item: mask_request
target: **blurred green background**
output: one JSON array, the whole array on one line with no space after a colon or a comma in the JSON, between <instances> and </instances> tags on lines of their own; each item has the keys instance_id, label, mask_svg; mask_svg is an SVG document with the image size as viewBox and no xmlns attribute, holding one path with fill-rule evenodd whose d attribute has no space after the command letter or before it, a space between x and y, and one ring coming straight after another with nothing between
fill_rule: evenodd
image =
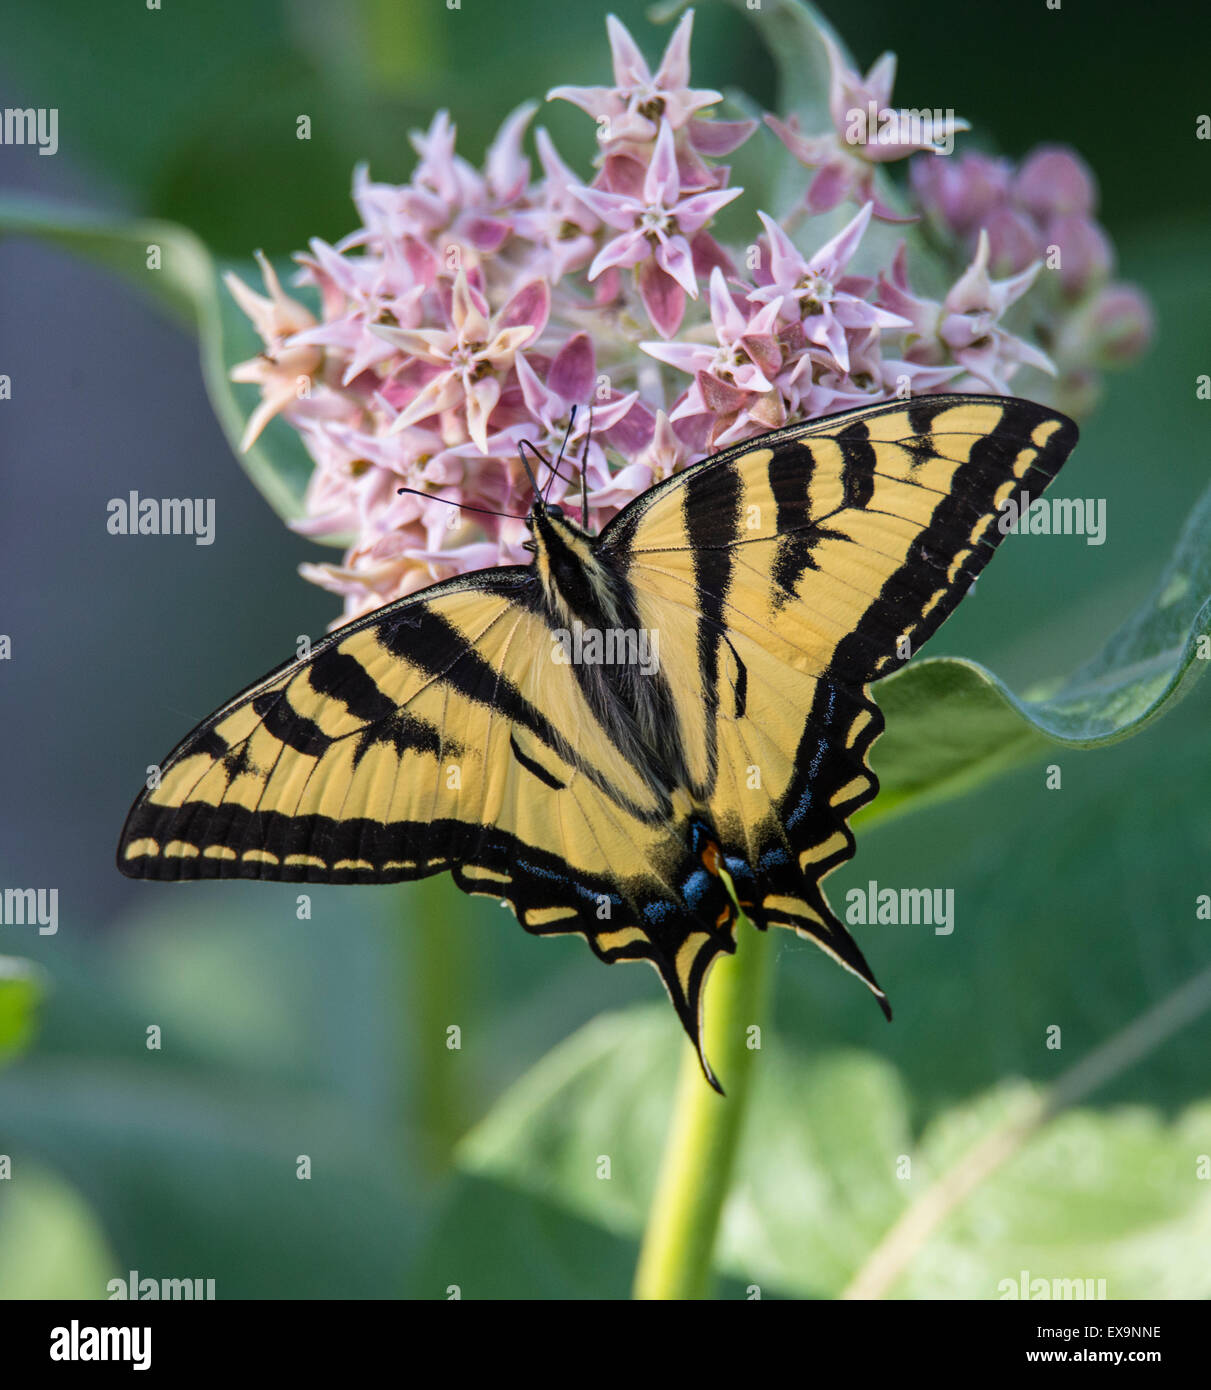
<instances>
[{"instance_id":1,"label":"blurred green background","mask_svg":"<svg viewBox=\"0 0 1211 1390\"><path fill-rule=\"evenodd\" d=\"M312 890L311 920L299 921L293 886L128 884L111 863L123 817L146 772L197 719L331 621L336 604L293 573L317 548L285 531L239 470L205 400L193 342L131 289L45 245L0 241L0 369L14 384L0 411L0 630L12 636L12 659L0 665L0 728L7 782L0 853L2 884L59 889L59 934L0 926L0 953L37 961L46 990L31 1048L0 1072L0 1148L13 1170L0 1187L0 1297L101 1296L115 1274L215 1278L219 1296L522 1297L625 1296L679 1048L650 971L604 970L577 941L530 940L499 908L435 882L410 890ZM1211 892L1207 688L1158 724L1110 751L1057 753L1064 790L1047 792L1041 763L870 832L829 889L835 905L855 883L954 888L957 928L947 938L913 927L860 928L861 942L897 1009L889 1029L868 998L805 942L779 943L772 1058L746 1137L720 1255L724 1296L835 1295L915 1189L1010 1108L1024 1083L1046 1084L1208 963L1210 924L1195 919L1195 896ZM4 104L59 107L59 155L0 146L0 197L34 194L112 213L179 220L225 259L288 252L356 225L347 191L354 162L397 180L412 167L406 132L449 106L465 153L476 159L507 110L557 83L608 80L603 6L540 2L216 3L162 9L2 2ZM1160 325L1153 353L1111 385L1066 474L1068 494L1107 498L1109 542L1015 537L929 651L974 656L1021 690L1085 660L1149 592L1208 473L1207 412L1194 378L1211 370L1208 150L1190 135L1206 95L1207 22L1176 3L1117 9L935 2L926 14L882 0L856 6L822 5L864 69L887 47L901 55L897 102L955 108L984 147L1018 157L1040 140L1071 142L1096 169L1122 273L1152 294ZM1005 1276L1109 1277L1111 1296L1211 1294L1199 1254L1211 1229L1210 1185L1197 1172L1211 1144L1204 1019L1122 1073L1034 1144L939 1232L895 1291L906 1296L992 1297ZM693 81L772 101L773 63L740 10L706 2L696 14ZM131 489L153 496L215 496L219 522L214 546L109 537L104 502ZM557 103L540 114L570 164L587 169L592 123ZM613 6L654 60L668 36L626 0ZM910 1185L893 1174L900 1153L919 1156ZM611 1180L594 1178L600 1153L614 1156ZM303 112L314 138L294 139Z\"/></svg>"}]
</instances>

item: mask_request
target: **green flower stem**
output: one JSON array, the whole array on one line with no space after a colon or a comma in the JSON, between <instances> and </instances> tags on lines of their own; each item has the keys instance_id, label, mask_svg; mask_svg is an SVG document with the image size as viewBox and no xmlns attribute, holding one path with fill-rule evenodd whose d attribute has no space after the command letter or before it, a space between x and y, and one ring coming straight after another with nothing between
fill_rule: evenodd
<instances>
[{"instance_id":1,"label":"green flower stem","mask_svg":"<svg viewBox=\"0 0 1211 1390\"><path fill-rule=\"evenodd\" d=\"M705 1052L728 1095L720 1096L706 1082L694 1052L687 1046L659 1177L641 1247L633 1291L636 1299L692 1299L706 1297L711 1287L711 1262L723 1205L729 1189L758 1049L749 1048L749 1030L754 1024L764 1027L774 949L769 933L756 931L741 917L736 955L722 957L714 966L705 992Z\"/></svg>"},{"instance_id":2,"label":"green flower stem","mask_svg":"<svg viewBox=\"0 0 1211 1390\"><path fill-rule=\"evenodd\" d=\"M452 1024L465 1028L471 1011L465 985L473 970L465 932L450 928L452 884L431 879L401 887L398 899L403 920L396 935L402 991L407 1001L399 1016L401 1062L399 1079L401 1114L410 1115L415 1156L425 1174L435 1178L449 1171L455 1144L467 1127L465 1055L462 1051L451 1052L446 1046L447 1030Z\"/></svg>"}]
</instances>

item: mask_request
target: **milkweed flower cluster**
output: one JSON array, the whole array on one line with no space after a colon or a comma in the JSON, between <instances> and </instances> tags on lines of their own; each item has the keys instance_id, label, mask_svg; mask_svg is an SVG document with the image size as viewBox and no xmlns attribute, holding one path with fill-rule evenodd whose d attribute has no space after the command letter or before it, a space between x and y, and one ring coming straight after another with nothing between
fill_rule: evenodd
<instances>
[{"instance_id":1,"label":"milkweed flower cluster","mask_svg":"<svg viewBox=\"0 0 1211 1390\"><path fill-rule=\"evenodd\" d=\"M552 460L567 445L548 495L579 513L582 479L593 529L652 484L707 453L783 425L892 398L944 390L1009 392L1020 369L1032 371L1030 394L1089 404L1100 368L1130 360L1150 337L1148 305L1138 290L1109 283L1114 252L1095 219L1092 178L1070 151L1042 149L1016 168L975 154L943 159L932 134L855 144L849 114L853 103L889 105L895 62L888 55L861 78L829 37L831 132L806 134L792 122L721 119L719 91L690 87L691 10L680 21L654 73L620 21L608 19L614 81L603 87L555 87L547 99L574 103L597 122L598 155L584 178L565 163L545 129L533 130L534 161L525 151L537 105L529 102L507 116L478 169L456 151L455 128L445 111L412 140L418 159L408 184L379 184L359 167L352 192L362 225L333 246L317 239L298 257L298 282L318 292L317 314L288 295L263 257L264 295L231 276L228 285L263 340L264 352L232 373L262 390L243 441L247 448L276 414L297 430L314 465L299 532L348 544L341 563L306 564L303 575L344 597L344 621L448 576L497 564L523 563L530 490L518 453L524 439ZM751 238L738 246L715 235L718 214L744 196L724 159L750 140L777 136L806 170L801 201L783 221L764 208L732 208L727 216ZM873 221L930 227L933 260L951 258L949 289L931 298L914 285L916 250L903 242L883 265L866 249ZM874 189L879 168L905 158L911 166L902 208Z\"/></svg>"}]
</instances>

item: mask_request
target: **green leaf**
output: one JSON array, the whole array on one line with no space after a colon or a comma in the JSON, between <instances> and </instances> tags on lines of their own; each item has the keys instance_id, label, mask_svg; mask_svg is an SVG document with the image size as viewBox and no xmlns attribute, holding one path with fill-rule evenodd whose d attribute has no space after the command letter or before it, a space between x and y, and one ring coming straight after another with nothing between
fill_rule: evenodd
<instances>
[{"instance_id":1,"label":"green leaf","mask_svg":"<svg viewBox=\"0 0 1211 1390\"><path fill-rule=\"evenodd\" d=\"M0 1065L20 1055L29 1046L34 1034L36 1013L44 991L44 978L41 971L30 962L16 957L0 956Z\"/></svg>"},{"instance_id":2,"label":"green leaf","mask_svg":"<svg viewBox=\"0 0 1211 1390\"><path fill-rule=\"evenodd\" d=\"M0 1184L0 1300L97 1299L106 1297L106 1283L117 1273L118 1261L110 1250L94 1213L76 1190L49 1171L19 1157L14 1162L11 1177Z\"/></svg>"},{"instance_id":3,"label":"green leaf","mask_svg":"<svg viewBox=\"0 0 1211 1390\"><path fill-rule=\"evenodd\" d=\"M765 1293L824 1298L840 1294L900 1215L986 1136L999 1130L1036 1096L1029 1086L1000 1087L943 1114L915 1139L907 1093L895 1068L875 1055L846 1049L801 1055L768 1038L759 1059L751 1110L722 1224L716 1267ZM1202 1103L1168 1123L1148 1107L1068 1112L1033 1138L923 1241L896 1292L910 1296L1001 1297L1000 1282L1027 1268L1035 1278L1107 1278L1110 1297L1205 1296L1211 1284L1202 1254L1211 1224L1211 1184L1197 1180L1197 1156L1211 1148L1211 1104ZM677 1060L676 1025L662 1010L644 1008L600 1017L532 1068L468 1137L459 1155L466 1171L556 1205L621 1237L635 1235L644 1221L667 1118L667 1101Z\"/></svg>"},{"instance_id":4,"label":"green leaf","mask_svg":"<svg viewBox=\"0 0 1211 1390\"><path fill-rule=\"evenodd\" d=\"M955 795L1042 752L1049 744L1085 749L1107 746L1139 732L1179 700L1207 668L1211 641L1211 492L1208 488L1190 515L1170 562L1150 598L1111 638L1100 654L1049 689L1029 697L1016 695L998 677L976 662L951 657L915 661L873 688L888 729L873 749L872 764L882 784L878 800L854 819L856 824L878 820L941 797Z\"/></svg>"},{"instance_id":5,"label":"green leaf","mask_svg":"<svg viewBox=\"0 0 1211 1390\"><path fill-rule=\"evenodd\" d=\"M219 423L244 469L270 506L287 522L303 516L303 495L313 466L296 432L279 419L271 422L258 441L245 453L239 453L239 440L259 396L256 386L233 384L228 377L231 365L255 356L263 346L221 282L219 268L203 243L189 229L162 220L119 221L45 200L11 195L0 197L0 236L26 235L47 241L125 278L198 336L204 381ZM261 275L251 260L235 269L253 288L258 287ZM160 268L149 269L150 247L159 247Z\"/></svg>"}]
</instances>

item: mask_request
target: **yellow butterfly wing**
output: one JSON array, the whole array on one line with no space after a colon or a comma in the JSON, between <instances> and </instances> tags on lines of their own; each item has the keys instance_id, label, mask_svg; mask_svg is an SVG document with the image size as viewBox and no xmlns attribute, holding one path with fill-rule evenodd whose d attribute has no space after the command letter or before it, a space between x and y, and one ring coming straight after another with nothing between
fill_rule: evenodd
<instances>
[{"instance_id":1,"label":"yellow butterfly wing","mask_svg":"<svg viewBox=\"0 0 1211 1390\"><path fill-rule=\"evenodd\" d=\"M769 434L692 467L642 496L605 529L601 546L629 575L642 623L660 633L662 665L674 679L678 718L690 753L691 794L715 832L746 912L758 926L784 925L815 941L886 1001L860 951L828 905L819 882L855 850L847 818L878 792L865 758L883 723L866 686L902 666L952 611L1003 537L998 521L1006 501L1040 496L1075 444L1076 426L1057 412L1012 397L934 396L847 413Z\"/></svg>"},{"instance_id":2,"label":"yellow butterfly wing","mask_svg":"<svg viewBox=\"0 0 1211 1390\"><path fill-rule=\"evenodd\" d=\"M604 961L647 959L659 972L687 1029L697 1038L698 1000L705 967L700 920L674 908L687 856L689 805L623 757L589 706L571 667L554 659L551 626L533 607L533 572L502 567L432 587L331 634L310 655L276 670L215 713L176 749L131 811L118 851L119 868L128 876L164 880L232 877L330 883L376 883L413 879L450 869L460 888L509 902L525 928L537 934L581 933ZM699 905L713 914L715 950L733 949L730 906L721 883L714 879Z\"/></svg>"}]
</instances>

